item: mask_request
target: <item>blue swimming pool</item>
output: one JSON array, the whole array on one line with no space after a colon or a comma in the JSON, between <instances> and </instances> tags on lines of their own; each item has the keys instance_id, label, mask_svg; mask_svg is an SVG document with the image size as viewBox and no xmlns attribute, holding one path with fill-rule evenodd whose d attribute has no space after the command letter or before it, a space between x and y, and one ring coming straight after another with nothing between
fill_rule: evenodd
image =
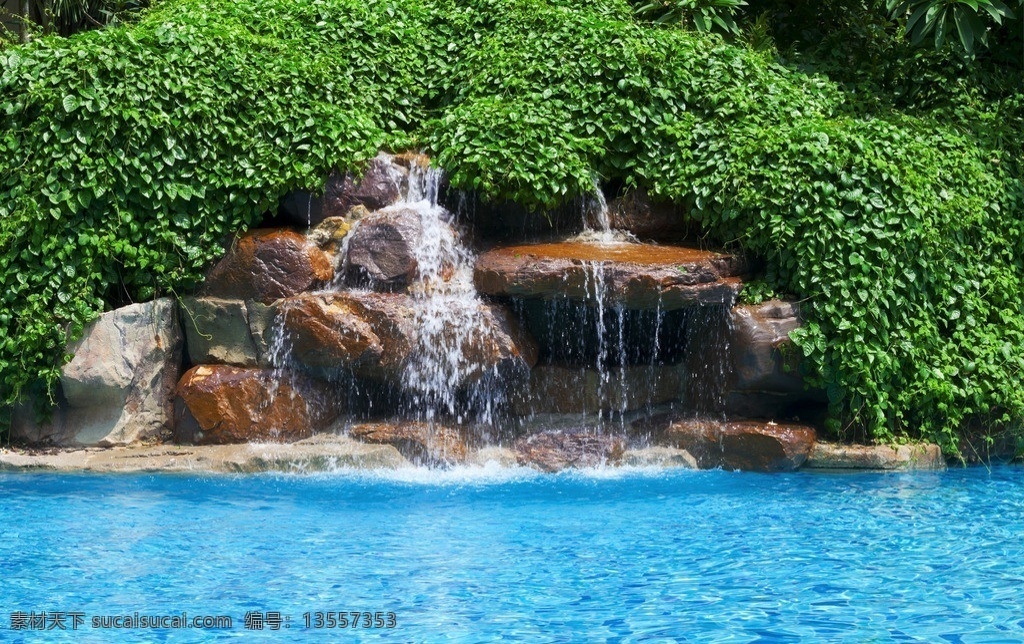
<instances>
[{"instance_id":1,"label":"blue swimming pool","mask_svg":"<svg viewBox=\"0 0 1024 644\"><path fill-rule=\"evenodd\" d=\"M458 470L447 473L219 476L0 474L0 641L287 641L323 639L480 642L497 641L811 641L1023 641L1024 633L1024 469L1002 467L913 474L769 475L692 471L567 473L555 476L512 470ZM230 616L230 629L112 629L113 620L176 617ZM65 630L39 631L41 613L64 613ZM371 613L353 629L351 612ZM77 613L81 624L72 632L70 613Z\"/></svg>"}]
</instances>

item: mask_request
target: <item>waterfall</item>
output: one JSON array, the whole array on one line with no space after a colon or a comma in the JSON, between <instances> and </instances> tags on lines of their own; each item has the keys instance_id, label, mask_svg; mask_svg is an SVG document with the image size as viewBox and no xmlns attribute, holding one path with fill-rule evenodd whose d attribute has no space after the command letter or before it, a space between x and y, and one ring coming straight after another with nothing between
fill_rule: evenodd
<instances>
[{"instance_id":1,"label":"waterfall","mask_svg":"<svg viewBox=\"0 0 1024 644\"><path fill-rule=\"evenodd\" d=\"M479 367L472 359L472 345L487 324L473 281L474 254L461 243L450 213L437 203L438 189L443 176L440 170L433 168L424 169L414 165L410 173L408 193L402 202L418 212L422 231L421 243L414 249L418 275L408 289L415 302L415 324L417 328L417 344L402 375L402 385L409 392L410 402L406 411L425 421L435 421L440 411L461 423L467 420L460 405L458 384L474 378ZM466 395L479 411L477 419L486 423L494 420L494 401L484 393L489 389L485 373Z\"/></svg>"}]
</instances>

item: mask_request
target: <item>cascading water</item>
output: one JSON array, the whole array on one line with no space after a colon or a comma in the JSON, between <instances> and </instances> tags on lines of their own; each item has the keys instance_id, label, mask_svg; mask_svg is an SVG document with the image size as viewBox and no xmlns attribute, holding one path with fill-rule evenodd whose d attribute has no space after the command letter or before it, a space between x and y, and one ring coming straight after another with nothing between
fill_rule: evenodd
<instances>
[{"instance_id":1,"label":"cascading water","mask_svg":"<svg viewBox=\"0 0 1024 644\"><path fill-rule=\"evenodd\" d=\"M406 412L433 423L441 412L459 423L466 421L465 408L473 408L476 421L488 424L493 422L500 390L490 385L495 374L478 373L481 366L473 360L473 347L486 327L485 314L473 282L474 255L459 239L450 213L436 202L443 172L434 168L424 169L414 166L409 179L409 191L403 203L418 212L422 231L421 242L413 251L417 266L417 276L408 289L415 302L415 324L417 328L417 344L402 375L402 383L410 398ZM459 383L470 381L469 391L460 392Z\"/></svg>"}]
</instances>

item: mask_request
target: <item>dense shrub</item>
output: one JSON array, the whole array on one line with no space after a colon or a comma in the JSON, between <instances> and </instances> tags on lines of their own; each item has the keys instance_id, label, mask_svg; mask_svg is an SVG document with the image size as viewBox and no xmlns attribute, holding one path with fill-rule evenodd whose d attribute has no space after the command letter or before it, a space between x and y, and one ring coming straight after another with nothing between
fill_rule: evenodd
<instances>
[{"instance_id":1,"label":"dense shrub","mask_svg":"<svg viewBox=\"0 0 1024 644\"><path fill-rule=\"evenodd\" d=\"M595 176L643 187L692 207L692 216L719 238L765 257L767 284L802 298L809 322L798 338L812 377L829 390L835 429L851 428L883 440L916 434L940 440L952 451L963 427L1010 428L1024 418L1024 319L1020 166L1021 108L1019 95L941 111L900 110L893 101L861 101L827 77L782 66L767 53L726 45L718 37L636 23L627 2L511 0L356 2L352 0L251 0L247 2L168 0L134 25L0 51L0 287L0 395L8 401L33 382L54 380L66 332L76 333L105 304L186 289L219 251L221 236L253 222L288 189L312 185L331 167L351 167L380 148L428 147L456 184L494 199L510 198L541 208L591 190Z\"/></svg>"}]
</instances>

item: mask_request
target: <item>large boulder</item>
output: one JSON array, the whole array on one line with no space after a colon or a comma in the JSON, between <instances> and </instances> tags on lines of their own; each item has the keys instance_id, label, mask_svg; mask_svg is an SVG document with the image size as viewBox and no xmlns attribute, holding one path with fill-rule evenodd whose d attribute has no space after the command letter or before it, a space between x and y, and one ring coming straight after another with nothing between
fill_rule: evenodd
<instances>
[{"instance_id":1,"label":"large boulder","mask_svg":"<svg viewBox=\"0 0 1024 644\"><path fill-rule=\"evenodd\" d=\"M368 322L361 317L363 309L357 300L342 294L330 294L320 295L309 294L281 300L276 308L279 324L289 345L291 357L302 365L316 369L332 369L344 367L357 371L364 367L375 368L382 363L384 348L382 342Z\"/></svg>"},{"instance_id":2,"label":"large boulder","mask_svg":"<svg viewBox=\"0 0 1024 644\"><path fill-rule=\"evenodd\" d=\"M410 165L421 164L424 158L413 155L391 155L382 153L367 163L361 175L353 173L333 173L327 178L322 196L314 196L309 192L297 191L289 194L281 201L280 208L282 213L297 225L309 227L315 226L327 218L345 216L354 206L362 206L371 211L383 208L398 201L407 190Z\"/></svg>"},{"instance_id":3,"label":"large boulder","mask_svg":"<svg viewBox=\"0 0 1024 644\"><path fill-rule=\"evenodd\" d=\"M280 370L243 368L221 365L202 365L191 368L181 379L176 389L175 410L176 417L175 438L181 442L201 444L222 444L261 441L289 442L307 437L326 426L337 414L337 405L327 385L302 374Z\"/></svg>"},{"instance_id":4,"label":"large boulder","mask_svg":"<svg viewBox=\"0 0 1024 644\"><path fill-rule=\"evenodd\" d=\"M497 247L481 254L475 266L474 281L482 294L542 298L566 297L572 300L594 301L602 297L606 306L615 304L630 309L667 311L701 305L733 303L741 287L739 276L745 271L745 263L738 257L685 247L624 243L595 244L575 241Z\"/></svg>"},{"instance_id":5,"label":"large boulder","mask_svg":"<svg viewBox=\"0 0 1024 644\"><path fill-rule=\"evenodd\" d=\"M182 355L182 335L175 302L170 298L127 306L104 314L86 329L81 339L67 346L74 358L63 367L60 380L62 397L49 422L38 424L28 406L19 408L11 438L32 443L47 442L63 446L112 446L162 438L169 435L172 427L172 393L180 372Z\"/></svg>"},{"instance_id":6,"label":"large boulder","mask_svg":"<svg viewBox=\"0 0 1024 644\"><path fill-rule=\"evenodd\" d=\"M467 447L457 429L432 423L410 422L396 423L365 423L352 426L348 433L354 438L369 443L392 445L404 456L415 464L431 466L446 466L464 462L467 455Z\"/></svg>"},{"instance_id":7,"label":"large boulder","mask_svg":"<svg viewBox=\"0 0 1024 644\"><path fill-rule=\"evenodd\" d=\"M456 387L472 383L488 372L526 372L537 360L537 346L521 328L513 315L505 307L476 303L473 329L459 328L450 320L446 320L437 337L428 338L424 333L414 297L405 294L352 291L337 293L309 294L284 299L276 303L276 328L284 330L284 341L290 348L290 355L299 365L317 373L346 370L363 377L398 382L416 354L428 349L421 346L428 339L459 348L466 367L457 374L459 382L450 383Z\"/></svg>"},{"instance_id":8,"label":"large boulder","mask_svg":"<svg viewBox=\"0 0 1024 644\"><path fill-rule=\"evenodd\" d=\"M225 256L214 267L207 277L201 289L201 295L231 299L254 300L268 304L279 298L290 296L330 281L335 273L332 262L325 252L299 233L286 229L257 229L245 233L236 240Z\"/></svg>"},{"instance_id":9,"label":"large boulder","mask_svg":"<svg viewBox=\"0 0 1024 644\"><path fill-rule=\"evenodd\" d=\"M555 430L530 435L517 440L513 446L519 463L547 472L555 472L570 468L584 468L618 464L625 450L625 443L621 438L588 430Z\"/></svg>"},{"instance_id":10,"label":"large boulder","mask_svg":"<svg viewBox=\"0 0 1024 644\"><path fill-rule=\"evenodd\" d=\"M793 470L799 468L807 458L816 441L816 431L810 426L752 421L720 421L701 419L687 419L671 423L659 438L659 442L686 450L695 458L699 467L765 472Z\"/></svg>"},{"instance_id":11,"label":"large boulder","mask_svg":"<svg viewBox=\"0 0 1024 644\"><path fill-rule=\"evenodd\" d=\"M371 214L360 220L350 236L346 262L346 281L355 284L368 284L372 287L382 289L392 289L408 285L414 279L418 265L414 250L420 246L423 235L423 228L419 210L399 205Z\"/></svg>"}]
</instances>

